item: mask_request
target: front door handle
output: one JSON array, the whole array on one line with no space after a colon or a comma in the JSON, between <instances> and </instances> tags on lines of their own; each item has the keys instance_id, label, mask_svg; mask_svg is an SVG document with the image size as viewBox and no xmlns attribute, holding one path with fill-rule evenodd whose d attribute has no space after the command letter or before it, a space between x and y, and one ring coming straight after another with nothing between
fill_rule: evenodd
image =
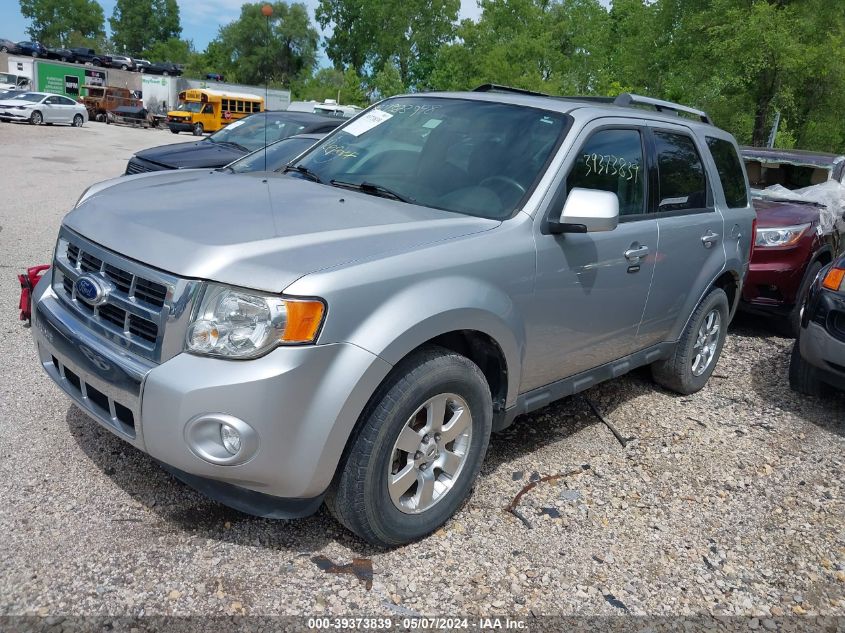
<instances>
[{"instance_id":1,"label":"front door handle","mask_svg":"<svg viewBox=\"0 0 845 633\"><path fill-rule=\"evenodd\" d=\"M714 244L718 242L720 235L710 230L701 237L701 240L705 248L711 248Z\"/></svg>"},{"instance_id":2,"label":"front door handle","mask_svg":"<svg viewBox=\"0 0 845 633\"><path fill-rule=\"evenodd\" d=\"M630 261L638 260L646 256L649 252L649 248L646 246L639 246L630 248L624 252L624 257Z\"/></svg>"}]
</instances>

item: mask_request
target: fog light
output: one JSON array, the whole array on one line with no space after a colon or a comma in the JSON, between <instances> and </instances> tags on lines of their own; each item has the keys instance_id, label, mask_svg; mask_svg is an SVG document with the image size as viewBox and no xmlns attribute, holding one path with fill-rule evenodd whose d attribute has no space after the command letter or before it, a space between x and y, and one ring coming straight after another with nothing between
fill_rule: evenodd
<instances>
[{"instance_id":1,"label":"fog light","mask_svg":"<svg viewBox=\"0 0 845 633\"><path fill-rule=\"evenodd\" d=\"M224 447L231 455L235 455L241 450L241 437L237 430L228 424L222 424L220 428L221 439Z\"/></svg>"},{"instance_id":2,"label":"fog light","mask_svg":"<svg viewBox=\"0 0 845 633\"><path fill-rule=\"evenodd\" d=\"M253 459L258 452L260 440L257 431L245 421L231 415L219 413L205 413L196 416L187 422L184 431L184 438L192 453L206 462L218 465L237 465L246 463Z\"/></svg>"}]
</instances>

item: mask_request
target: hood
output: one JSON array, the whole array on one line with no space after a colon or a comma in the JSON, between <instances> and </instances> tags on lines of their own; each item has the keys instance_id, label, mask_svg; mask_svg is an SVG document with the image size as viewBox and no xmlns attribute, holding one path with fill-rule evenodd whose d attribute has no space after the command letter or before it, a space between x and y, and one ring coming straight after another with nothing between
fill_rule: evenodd
<instances>
[{"instance_id":1,"label":"hood","mask_svg":"<svg viewBox=\"0 0 845 633\"><path fill-rule=\"evenodd\" d=\"M758 226L764 228L788 226L809 223L818 223L820 216L820 207L813 204L796 202L753 199L753 205L757 214Z\"/></svg>"},{"instance_id":2,"label":"hood","mask_svg":"<svg viewBox=\"0 0 845 633\"><path fill-rule=\"evenodd\" d=\"M222 167L247 153L237 148L229 145L219 144L206 139L199 141L159 146L136 153L136 157L176 169L187 168Z\"/></svg>"},{"instance_id":3,"label":"hood","mask_svg":"<svg viewBox=\"0 0 845 633\"><path fill-rule=\"evenodd\" d=\"M428 244L495 228L501 222L403 203L319 184L288 176L197 171L193 172L159 172L147 178L122 181L95 193L65 217L64 224L70 229L111 250L182 277L205 279L277 293L310 272L397 252L405 252Z\"/></svg>"}]
</instances>

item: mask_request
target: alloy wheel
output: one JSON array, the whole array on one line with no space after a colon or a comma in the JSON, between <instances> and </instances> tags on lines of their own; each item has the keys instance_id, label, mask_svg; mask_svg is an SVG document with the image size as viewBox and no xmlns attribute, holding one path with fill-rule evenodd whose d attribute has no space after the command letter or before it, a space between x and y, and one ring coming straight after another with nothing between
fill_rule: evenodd
<instances>
[{"instance_id":1,"label":"alloy wheel","mask_svg":"<svg viewBox=\"0 0 845 633\"><path fill-rule=\"evenodd\" d=\"M393 447L387 475L387 482L389 494L395 506L405 514L416 514L424 512L446 497L460 476L467 459L472 435L472 418L468 404L462 397L452 393L443 393L430 398L413 413L403 427Z\"/></svg>"},{"instance_id":2,"label":"alloy wheel","mask_svg":"<svg viewBox=\"0 0 845 633\"><path fill-rule=\"evenodd\" d=\"M707 315L700 326L693 349L692 373L696 376L701 376L708 368L712 362L718 346L721 332L721 315L718 309L713 309Z\"/></svg>"}]
</instances>

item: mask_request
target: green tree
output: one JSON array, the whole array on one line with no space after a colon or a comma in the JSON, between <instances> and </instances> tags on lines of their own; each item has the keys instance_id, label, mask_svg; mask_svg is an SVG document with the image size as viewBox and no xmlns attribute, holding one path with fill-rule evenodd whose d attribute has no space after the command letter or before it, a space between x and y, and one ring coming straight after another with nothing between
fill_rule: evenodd
<instances>
[{"instance_id":1,"label":"green tree","mask_svg":"<svg viewBox=\"0 0 845 633\"><path fill-rule=\"evenodd\" d=\"M20 10L22 15L32 21L27 31L33 40L39 41L46 46L70 46L72 37L77 39L84 38L94 40L105 37L104 26L104 14L101 5L95 0L20 0Z\"/></svg>"},{"instance_id":2,"label":"green tree","mask_svg":"<svg viewBox=\"0 0 845 633\"><path fill-rule=\"evenodd\" d=\"M192 62L193 58L196 54L191 40L184 40L174 37L164 41L157 41L153 43L146 49L145 53L151 59L186 64Z\"/></svg>"},{"instance_id":3,"label":"green tree","mask_svg":"<svg viewBox=\"0 0 845 633\"><path fill-rule=\"evenodd\" d=\"M399 70L394 63L389 62L376 73L372 80L371 85L373 96L379 99L388 97L406 92L407 88L402 80Z\"/></svg>"},{"instance_id":4,"label":"green tree","mask_svg":"<svg viewBox=\"0 0 845 633\"><path fill-rule=\"evenodd\" d=\"M109 22L112 30L112 39L119 50L132 54L147 53L155 43L168 41L181 35L179 7L176 0L117 0Z\"/></svg>"},{"instance_id":5,"label":"green tree","mask_svg":"<svg viewBox=\"0 0 845 633\"><path fill-rule=\"evenodd\" d=\"M316 65L316 58L319 35L311 22L305 5L301 3L288 4L282 0L272 3L273 12L269 20L261 14L262 3L244 4L238 19L220 28L219 33L208 49L209 59L213 58L219 72L240 82L258 84L268 81L288 86L297 79L309 76Z\"/></svg>"},{"instance_id":6,"label":"green tree","mask_svg":"<svg viewBox=\"0 0 845 633\"><path fill-rule=\"evenodd\" d=\"M373 76L390 63L395 64L404 85L420 89L428 87L428 80L433 69L438 49L453 38L460 4L459 0L320 0L316 13L317 22L325 29L332 28L332 35L326 40L326 52L336 67L351 68L361 75Z\"/></svg>"}]
</instances>

